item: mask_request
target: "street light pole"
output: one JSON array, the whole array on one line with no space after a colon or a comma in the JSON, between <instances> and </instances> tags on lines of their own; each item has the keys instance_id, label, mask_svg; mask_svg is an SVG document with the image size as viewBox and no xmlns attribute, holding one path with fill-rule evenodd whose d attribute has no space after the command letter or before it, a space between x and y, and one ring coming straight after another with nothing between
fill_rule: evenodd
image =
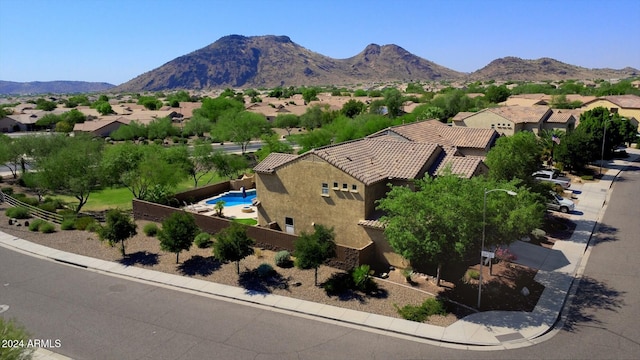
<instances>
[{"instance_id":1,"label":"street light pole","mask_svg":"<svg viewBox=\"0 0 640 360\"><path fill-rule=\"evenodd\" d=\"M477 307L479 311L481 304L482 281L483 265L483 256L485 240L486 228L486 204L487 194L493 192L497 191L501 191L506 193L511 196L515 196L518 194L514 191L503 189L497 189L487 190L485 187L484 191L483 206L483 216L482 233L482 237L480 257L480 262L479 283L478 292Z\"/></svg>"},{"instance_id":2,"label":"street light pole","mask_svg":"<svg viewBox=\"0 0 640 360\"><path fill-rule=\"evenodd\" d=\"M605 146L606 136L607 123L613 119L613 113L609 113L609 119L605 120L604 125L603 139L601 153L601 160L599 170L599 174L601 177L602 173L602 169L604 160L604 150Z\"/></svg>"}]
</instances>

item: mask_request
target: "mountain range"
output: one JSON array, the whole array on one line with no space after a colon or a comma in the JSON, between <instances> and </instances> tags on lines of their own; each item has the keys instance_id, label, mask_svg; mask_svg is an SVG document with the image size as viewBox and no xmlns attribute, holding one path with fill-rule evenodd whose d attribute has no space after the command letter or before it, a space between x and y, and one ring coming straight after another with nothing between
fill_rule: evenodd
<instances>
[{"instance_id":1,"label":"mountain range","mask_svg":"<svg viewBox=\"0 0 640 360\"><path fill-rule=\"evenodd\" d=\"M107 90L121 92L159 91L177 89L265 88L280 86L348 85L393 82L426 81L473 81L500 80L525 81L607 79L622 79L640 75L640 71L629 67L622 69L590 69L568 64L549 58L527 60L514 57L507 57L494 60L486 66L470 74L456 71L417 56L396 45L383 45L371 44L355 56L345 59L336 59L314 52L295 43L289 37L269 35L248 37L239 35L228 35L207 46L179 57L116 87L105 83L84 83L94 85L74 88L68 85L79 82L55 82L62 91L43 90L46 83L22 83L32 90L28 93L49 92L82 92ZM14 93L18 83L0 82L0 94ZM98 90L98 84L105 87ZM43 85L37 90L37 84Z\"/></svg>"},{"instance_id":2,"label":"mountain range","mask_svg":"<svg viewBox=\"0 0 640 360\"><path fill-rule=\"evenodd\" d=\"M48 94L46 93L57 94L87 93L107 91L115 87L115 85L104 82L65 81L54 81L42 82L38 81L32 82L13 82L0 80L0 94L8 95L9 94L19 95L34 94Z\"/></svg>"}]
</instances>

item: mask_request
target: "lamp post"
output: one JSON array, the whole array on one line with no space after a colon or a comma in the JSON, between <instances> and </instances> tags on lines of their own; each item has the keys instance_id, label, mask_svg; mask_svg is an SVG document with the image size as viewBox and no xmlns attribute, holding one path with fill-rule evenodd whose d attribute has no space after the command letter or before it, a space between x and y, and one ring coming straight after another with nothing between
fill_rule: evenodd
<instances>
[{"instance_id":1,"label":"lamp post","mask_svg":"<svg viewBox=\"0 0 640 360\"><path fill-rule=\"evenodd\" d=\"M605 120L604 125L603 139L601 151L601 160L599 170L599 175L602 175L602 170L604 159L604 150L605 146L606 136L607 123L613 120L613 113L609 113L609 119Z\"/></svg>"},{"instance_id":2,"label":"lamp post","mask_svg":"<svg viewBox=\"0 0 640 360\"><path fill-rule=\"evenodd\" d=\"M487 194L497 191L501 191L506 193L511 196L515 196L518 194L514 191L503 189L497 189L487 190L486 187L484 192L483 207L483 217L482 238L480 260L479 285L478 291L477 308L480 309L481 303L482 280L483 266L483 256L485 240L486 226L486 204Z\"/></svg>"}]
</instances>

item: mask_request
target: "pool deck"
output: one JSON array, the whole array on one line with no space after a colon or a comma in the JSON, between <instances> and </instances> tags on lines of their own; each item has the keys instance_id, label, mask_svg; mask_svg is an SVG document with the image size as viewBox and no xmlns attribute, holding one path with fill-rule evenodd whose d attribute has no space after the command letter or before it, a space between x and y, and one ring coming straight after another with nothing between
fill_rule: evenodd
<instances>
[{"instance_id":1,"label":"pool deck","mask_svg":"<svg viewBox=\"0 0 640 360\"><path fill-rule=\"evenodd\" d=\"M253 219L258 220L257 209L255 206L245 205L234 205L232 206L225 206L223 209L223 215L228 218L233 219L235 218L240 219ZM207 204L206 201L210 199L206 199L195 204L186 206L184 209L190 212L197 213L208 216L215 216L216 213L215 208L215 204ZM245 212L241 211L246 207L250 208L253 211L249 212Z\"/></svg>"}]
</instances>

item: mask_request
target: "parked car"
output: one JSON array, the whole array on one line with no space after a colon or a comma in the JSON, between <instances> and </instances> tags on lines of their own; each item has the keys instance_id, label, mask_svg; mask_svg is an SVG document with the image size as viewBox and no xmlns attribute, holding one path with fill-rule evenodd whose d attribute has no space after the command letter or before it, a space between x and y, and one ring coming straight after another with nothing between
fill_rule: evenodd
<instances>
[{"instance_id":1,"label":"parked car","mask_svg":"<svg viewBox=\"0 0 640 360\"><path fill-rule=\"evenodd\" d=\"M564 213L569 213L575 209L575 205L573 201L566 199L559 195L551 191L550 194L549 200L547 204L547 209L557 211Z\"/></svg>"},{"instance_id":2,"label":"parked car","mask_svg":"<svg viewBox=\"0 0 640 360\"><path fill-rule=\"evenodd\" d=\"M560 177L558 172L551 170L540 170L533 173L532 175L536 180L541 181L549 182L560 185L565 189L568 189L570 186L570 179L566 178Z\"/></svg>"}]
</instances>

